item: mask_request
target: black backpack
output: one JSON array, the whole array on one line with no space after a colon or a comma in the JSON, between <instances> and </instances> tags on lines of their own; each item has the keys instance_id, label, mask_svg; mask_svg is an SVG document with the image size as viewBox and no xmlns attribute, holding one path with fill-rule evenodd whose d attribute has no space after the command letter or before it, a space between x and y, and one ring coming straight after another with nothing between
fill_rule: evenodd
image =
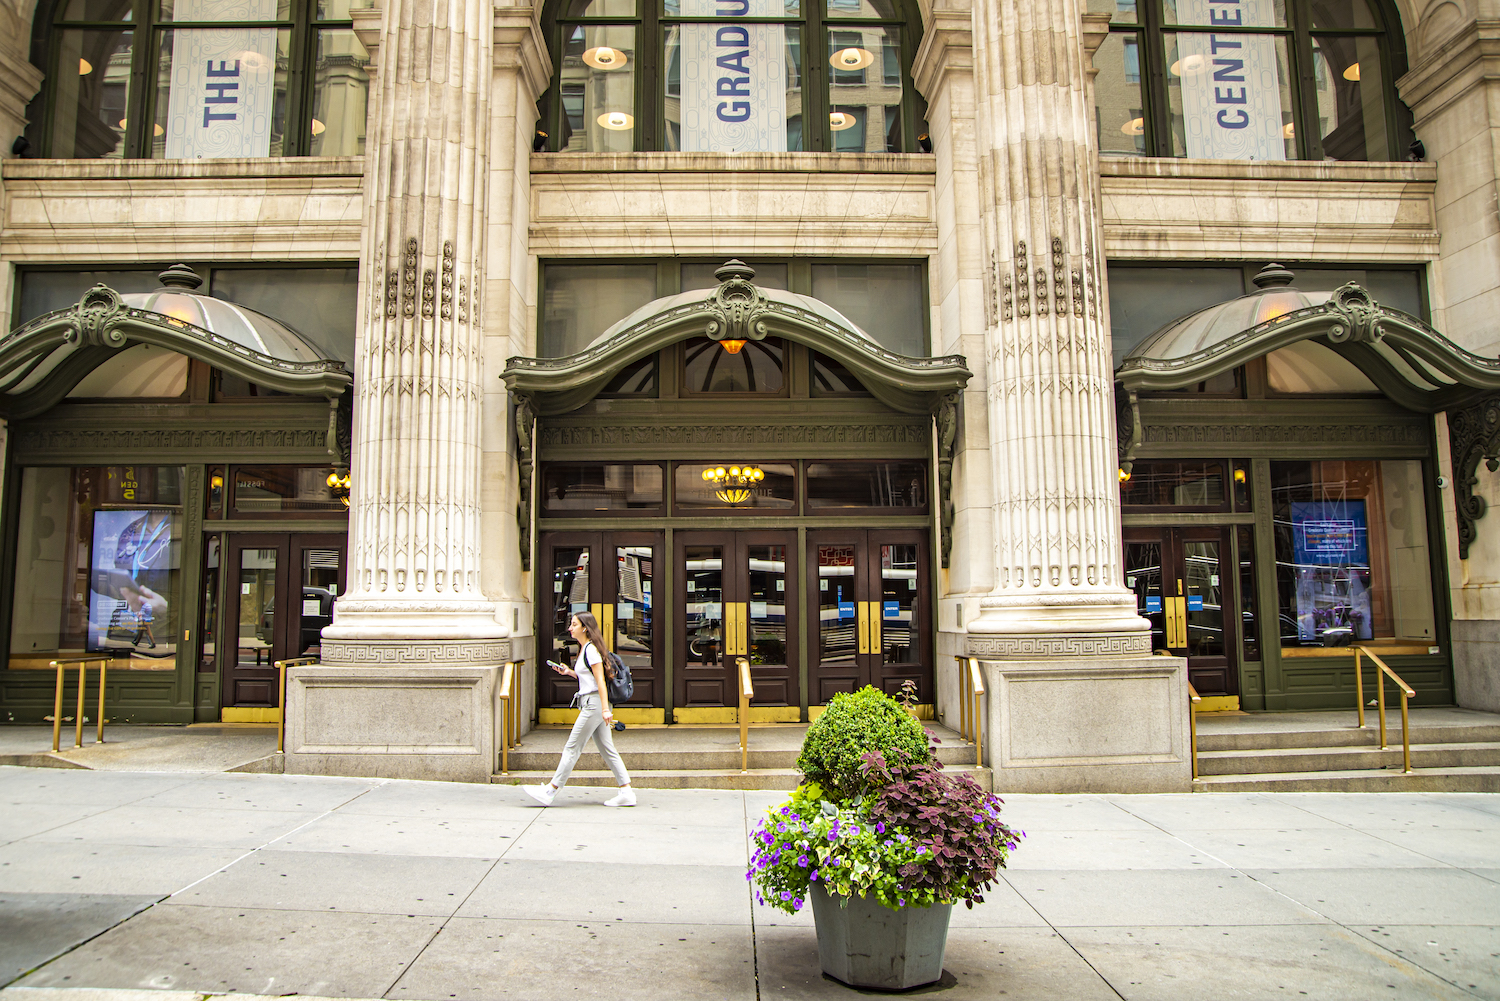
<instances>
[{"instance_id":1,"label":"black backpack","mask_svg":"<svg viewBox=\"0 0 1500 1001\"><path fill-rule=\"evenodd\" d=\"M633 682L629 667L617 653L610 651L606 653L608 697L612 706L628 701L633 697Z\"/></svg>"}]
</instances>

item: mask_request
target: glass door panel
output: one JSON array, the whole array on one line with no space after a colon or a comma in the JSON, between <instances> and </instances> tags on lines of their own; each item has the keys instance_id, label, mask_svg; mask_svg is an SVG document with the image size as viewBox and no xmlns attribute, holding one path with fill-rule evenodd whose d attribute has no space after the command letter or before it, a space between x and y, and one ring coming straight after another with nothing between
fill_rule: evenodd
<instances>
[{"instance_id":1,"label":"glass door panel","mask_svg":"<svg viewBox=\"0 0 1500 1001\"><path fill-rule=\"evenodd\" d=\"M724 546L712 544L689 544L690 538L685 538L680 548L679 570L683 584L683 647L675 703L679 707L722 707L731 690L723 662L724 627Z\"/></svg>"},{"instance_id":2,"label":"glass door panel","mask_svg":"<svg viewBox=\"0 0 1500 1001\"><path fill-rule=\"evenodd\" d=\"M798 706L800 702L796 661L797 637L794 618L788 611L796 609L796 581L788 566L795 561L795 536L784 532L744 532L736 540L737 564L742 569L729 600L741 600L745 618L745 654L750 663L754 691L753 706Z\"/></svg>"},{"instance_id":3,"label":"glass door panel","mask_svg":"<svg viewBox=\"0 0 1500 1001\"><path fill-rule=\"evenodd\" d=\"M603 611L613 619L609 624L613 649L631 669L634 692L626 707L662 706L660 659L662 655L658 632L659 622L653 599L659 535L643 533L618 533L603 537L610 542L617 569L612 580L600 582L612 586L613 591L602 596Z\"/></svg>"},{"instance_id":4,"label":"glass door panel","mask_svg":"<svg viewBox=\"0 0 1500 1001\"><path fill-rule=\"evenodd\" d=\"M1188 658L1189 679L1201 696L1231 696L1238 694L1237 652L1239 643L1237 614L1225 615L1225 607L1238 608L1237 579L1227 561L1229 549L1228 528L1209 527L1205 528L1152 528L1126 529L1124 542L1125 584L1136 595L1137 613L1150 621L1152 648Z\"/></svg>"},{"instance_id":5,"label":"glass door panel","mask_svg":"<svg viewBox=\"0 0 1500 1001\"><path fill-rule=\"evenodd\" d=\"M1167 650L1162 582L1162 544L1160 540L1146 541L1127 541L1125 547L1125 586L1136 595L1137 614L1151 622L1151 646L1153 650Z\"/></svg>"},{"instance_id":6,"label":"glass door panel","mask_svg":"<svg viewBox=\"0 0 1500 1001\"><path fill-rule=\"evenodd\" d=\"M880 654L884 665L910 664L920 659L914 648L914 638L920 635L921 624L918 618L917 546L912 545L882 545L881 552Z\"/></svg>"},{"instance_id":7,"label":"glass door panel","mask_svg":"<svg viewBox=\"0 0 1500 1001\"><path fill-rule=\"evenodd\" d=\"M271 708L280 705L274 662L290 657L285 627L291 612L288 579L290 541L289 534L260 534L252 535L229 535L225 546L224 571L227 578L221 628L215 642L215 658L222 664L221 699L225 707Z\"/></svg>"},{"instance_id":8,"label":"glass door panel","mask_svg":"<svg viewBox=\"0 0 1500 1001\"><path fill-rule=\"evenodd\" d=\"M1186 599L1188 655L1193 658L1210 657L1223 657L1225 652L1223 604L1221 591L1220 546L1217 541L1184 542L1183 586Z\"/></svg>"},{"instance_id":9,"label":"glass door panel","mask_svg":"<svg viewBox=\"0 0 1500 1001\"><path fill-rule=\"evenodd\" d=\"M538 637L543 661L554 661L570 668L574 667L579 647L568 632L572 614L590 610L591 601L590 546L560 542L544 547L544 558L551 577L550 601L541 624L544 635ZM568 707L577 689L576 679L557 674L543 663L538 665L539 692L538 703L539 707Z\"/></svg>"},{"instance_id":10,"label":"glass door panel","mask_svg":"<svg viewBox=\"0 0 1500 1001\"><path fill-rule=\"evenodd\" d=\"M242 668L248 665L257 666L269 663L275 650L277 615L275 598L278 569L278 550L274 548L241 549L239 565L240 601L239 615L238 664Z\"/></svg>"},{"instance_id":11,"label":"glass door panel","mask_svg":"<svg viewBox=\"0 0 1500 1001\"><path fill-rule=\"evenodd\" d=\"M342 536L293 536L293 542L299 558L300 590L294 598L295 627L289 631L289 637L295 641L294 657L321 657L321 630L332 623L334 605L344 586L344 565L346 538Z\"/></svg>"}]
</instances>

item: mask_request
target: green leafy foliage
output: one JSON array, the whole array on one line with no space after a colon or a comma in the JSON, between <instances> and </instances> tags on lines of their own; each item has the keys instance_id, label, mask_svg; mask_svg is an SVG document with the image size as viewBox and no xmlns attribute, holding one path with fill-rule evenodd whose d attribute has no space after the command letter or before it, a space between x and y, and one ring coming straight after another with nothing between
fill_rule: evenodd
<instances>
[{"instance_id":1,"label":"green leafy foliage","mask_svg":"<svg viewBox=\"0 0 1500 1001\"><path fill-rule=\"evenodd\" d=\"M872 687L867 686L855 692L836 695L823 713L808 729L797 764L807 781L817 783L835 800L849 799L858 794L865 784L861 774L862 755L876 751L888 759L897 753L913 763L925 763L931 758L928 736L921 724L894 699Z\"/></svg>"}]
</instances>

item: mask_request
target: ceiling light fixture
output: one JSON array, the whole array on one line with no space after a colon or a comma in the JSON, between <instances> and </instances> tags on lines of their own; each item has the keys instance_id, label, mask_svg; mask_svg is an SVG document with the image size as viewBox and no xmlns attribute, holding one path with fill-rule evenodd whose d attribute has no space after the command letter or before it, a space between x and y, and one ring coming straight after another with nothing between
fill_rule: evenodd
<instances>
[{"instance_id":1,"label":"ceiling light fixture","mask_svg":"<svg viewBox=\"0 0 1500 1001\"><path fill-rule=\"evenodd\" d=\"M1123 134L1133 136L1143 135L1144 131L1144 122L1143 118L1135 118L1122 125L1120 130Z\"/></svg>"},{"instance_id":2,"label":"ceiling light fixture","mask_svg":"<svg viewBox=\"0 0 1500 1001\"><path fill-rule=\"evenodd\" d=\"M837 111L830 113L830 129L835 132L847 130L855 127L858 123L857 117L851 113Z\"/></svg>"},{"instance_id":3,"label":"ceiling light fixture","mask_svg":"<svg viewBox=\"0 0 1500 1001\"><path fill-rule=\"evenodd\" d=\"M721 467L703 468L701 476L704 481L715 486L715 496L724 503L732 505L742 504L752 496L754 485L762 481L765 473L759 468L750 465L740 466Z\"/></svg>"},{"instance_id":4,"label":"ceiling light fixture","mask_svg":"<svg viewBox=\"0 0 1500 1001\"><path fill-rule=\"evenodd\" d=\"M607 46L599 46L586 50L582 55L582 61L591 67L603 71L612 71L622 69L628 64L628 58L625 53L620 50Z\"/></svg>"},{"instance_id":5,"label":"ceiling light fixture","mask_svg":"<svg viewBox=\"0 0 1500 1001\"><path fill-rule=\"evenodd\" d=\"M849 47L836 51L830 58L830 64L837 70L850 72L861 70L871 65L874 60L874 54L869 50L858 47Z\"/></svg>"},{"instance_id":6,"label":"ceiling light fixture","mask_svg":"<svg viewBox=\"0 0 1500 1001\"><path fill-rule=\"evenodd\" d=\"M93 65L85 59L80 58L79 63L79 75L81 76L90 74L93 70Z\"/></svg>"},{"instance_id":7,"label":"ceiling light fixture","mask_svg":"<svg viewBox=\"0 0 1500 1001\"><path fill-rule=\"evenodd\" d=\"M634 121L633 116L619 111L601 113L596 120L599 125L606 129L617 131L624 131L632 129Z\"/></svg>"},{"instance_id":8,"label":"ceiling light fixture","mask_svg":"<svg viewBox=\"0 0 1500 1001\"><path fill-rule=\"evenodd\" d=\"M1357 62L1344 69L1343 74L1344 79L1354 82L1359 82L1361 78L1360 64Z\"/></svg>"},{"instance_id":9,"label":"ceiling light fixture","mask_svg":"<svg viewBox=\"0 0 1500 1001\"><path fill-rule=\"evenodd\" d=\"M1178 76L1193 75L1203 72L1207 66L1207 59L1202 54L1192 54L1173 62L1169 68L1172 74Z\"/></svg>"}]
</instances>

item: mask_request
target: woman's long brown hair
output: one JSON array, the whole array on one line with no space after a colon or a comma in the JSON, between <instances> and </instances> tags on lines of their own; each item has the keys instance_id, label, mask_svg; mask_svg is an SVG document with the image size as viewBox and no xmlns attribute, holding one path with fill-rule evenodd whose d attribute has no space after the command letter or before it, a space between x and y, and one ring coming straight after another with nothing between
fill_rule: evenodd
<instances>
[{"instance_id":1,"label":"woman's long brown hair","mask_svg":"<svg viewBox=\"0 0 1500 1001\"><path fill-rule=\"evenodd\" d=\"M592 613L587 611L582 611L573 614L583 627L590 643L594 645L600 655L601 663L606 678L613 678L614 674L609 659L607 649L596 619ZM587 662L585 657L585 667Z\"/></svg>"}]
</instances>

